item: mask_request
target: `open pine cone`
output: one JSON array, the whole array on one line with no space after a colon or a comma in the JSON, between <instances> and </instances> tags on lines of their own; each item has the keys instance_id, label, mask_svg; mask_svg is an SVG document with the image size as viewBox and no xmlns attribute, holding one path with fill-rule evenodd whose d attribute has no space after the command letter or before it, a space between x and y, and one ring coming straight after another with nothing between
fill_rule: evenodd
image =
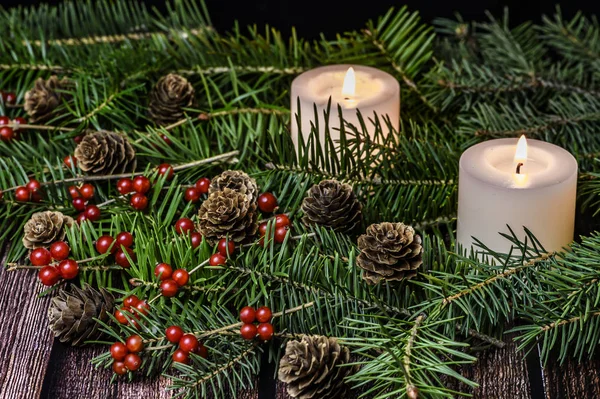
<instances>
[{"instance_id":1,"label":"open pine cone","mask_svg":"<svg viewBox=\"0 0 600 399\"><path fill-rule=\"evenodd\" d=\"M58 295L52 298L51 304L48 310L49 327L61 342L71 342L72 345L81 345L86 341L98 339L103 334L99 329L100 325L94 318L98 319L106 323L110 321L108 314L113 312L114 304L114 296L102 288L98 291L87 284L81 289L73 285L71 285L69 290L63 289L59 290Z\"/></svg>"},{"instance_id":2,"label":"open pine cone","mask_svg":"<svg viewBox=\"0 0 600 399\"><path fill-rule=\"evenodd\" d=\"M24 109L28 114L30 122L35 123L43 122L52 118L56 109L66 97L65 93L60 92L69 87L69 81L65 78L59 80L57 76L51 76L47 81L42 78L37 79L32 89L25 93L25 98Z\"/></svg>"},{"instance_id":3,"label":"open pine cone","mask_svg":"<svg viewBox=\"0 0 600 399\"><path fill-rule=\"evenodd\" d=\"M258 215L256 202L251 202L246 194L241 193L225 187L222 191L213 191L201 205L198 214L198 230L209 242L215 243L222 238L228 237L228 239L237 243L242 241L247 237L252 236L256 233L258 226L257 221Z\"/></svg>"},{"instance_id":4,"label":"open pine cone","mask_svg":"<svg viewBox=\"0 0 600 399\"><path fill-rule=\"evenodd\" d=\"M255 180L243 171L232 170L228 170L213 178L209 188L209 193L221 191L225 188L228 188L243 194L247 195L250 202L256 202L258 197L258 187Z\"/></svg>"},{"instance_id":5,"label":"open pine cone","mask_svg":"<svg viewBox=\"0 0 600 399\"><path fill-rule=\"evenodd\" d=\"M95 131L85 135L75 150L74 155L77 160L79 168L91 175L118 174L133 171L136 165L136 155L134 149L125 136L114 132L106 131Z\"/></svg>"},{"instance_id":6,"label":"open pine cone","mask_svg":"<svg viewBox=\"0 0 600 399\"><path fill-rule=\"evenodd\" d=\"M194 87L183 77L176 74L170 74L161 77L156 85L150 93L149 112L151 119L160 125L168 125L184 118L184 112L183 108L191 107L194 103Z\"/></svg>"},{"instance_id":7,"label":"open pine cone","mask_svg":"<svg viewBox=\"0 0 600 399\"><path fill-rule=\"evenodd\" d=\"M347 233L352 231L360 224L362 207L360 203L357 199L350 185L334 180L325 180L311 187L303 201L301 207L304 214L302 221L305 225L318 225L331 228L336 231Z\"/></svg>"},{"instance_id":8,"label":"open pine cone","mask_svg":"<svg viewBox=\"0 0 600 399\"><path fill-rule=\"evenodd\" d=\"M29 249L33 249L43 247L48 248L53 242L63 240L66 234L65 228L69 228L73 225L74 221L70 216L65 215L60 212L46 211L34 213L24 226L24 236L22 240L23 245Z\"/></svg>"},{"instance_id":9,"label":"open pine cone","mask_svg":"<svg viewBox=\"0 0 600 399\"><path fill-rule=\"evenodd\" d=\"M354 367L343 367L343 365L349 363L350 355L348 348L340 346L336 338L330 338L323 336L305 336L299 341L295 340L288 341L285 350L285 354L280 361L278 373L279 380L287 384L287 391L290 396L301 399L321 399L344 398L347 390L344 378L355 371Z\"/></svg>"},{"instance_id":10,"label":"open pine cone","mask_svg":"<svg viewBox=\"0 0 600 399\"><path fill-rule=\"evenodd\" d=\"M413 228L402 223L391 223L385 222L380 224L373 224L368 227L366 233L358 237L358 246L361 252L357 259L358 266L364 270L363 277L369 284L377 284L382 280L392 281L412 278L417 274L417 270L422 263L422 241L420 236L416 234Z\"/></svg>"}]
</instances>

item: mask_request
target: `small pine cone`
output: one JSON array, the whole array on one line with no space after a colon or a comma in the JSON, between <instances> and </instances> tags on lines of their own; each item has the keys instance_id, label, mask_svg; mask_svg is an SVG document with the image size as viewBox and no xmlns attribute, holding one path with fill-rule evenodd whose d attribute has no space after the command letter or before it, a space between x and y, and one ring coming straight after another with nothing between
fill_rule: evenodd
<instances>
[{"instance_id":1,"label":"small pine cone","mask_svg":"<svg viewBox=\"0 0 600 399\"><path fill-rule=\"evenodd\" d=\"M61 90L67 89L69 85L69 81L65 78L59 81L58 76L51 76L47 81L42 78L37 79L32 89L25 93L25 98L24 109L28 114L30 122L37 123L50 120L54 115L56 109L67 96Z\"/></svg>"},{"instance_id":2,"label":"small pine cone","mask_svg":"<svg viewBox=\"0 0 600 399\"><path fill-rule=\"evenodd\" d=\"M413 228L402 223L391 223L385 222L380 224L373 224L368 227L366 233L358 237L358 246L361 252L357 259L358 266L364 270L363 278L370 284L378 284L381 280L394 281L412 278L417 274L417 270L422 263L422 241L420 236L416 234Z\"/></svg>"},{"instance_id":3,"label":"small pine cone","mask_svg":"<svg viewBox=\"0 0 600 399\"><path fill-rule=\"evenodd\" d=\"M342 398L346 397L347 389L344 378L356 371L355 367L345 366L350 360L350 351L345 347L339 345L336 338L330 338L323 336L305 336L299 341L295 340L288 341L285 350L285 354L280 361L278 373L279 380L287 384L287 392L292 398L307 399L323 399Z\"/></svg>"},{"instance_id":4,"label":"small pine cone","mask_svg":"<svg viewBox=\"0 0 600 399\"><path fill-rule=\"evenodd\" d=\"M114 132L106 131L95 131L85 135L75 150L74 155L78 162L80 169L91 175L106 175L123 173L134 171L136 164L136 155L134 149L125 136Z\"/></svg>"},{"instance_id":5,"label":"small pine cone","mask_svg":"<svg viewBox=\"0 0 600 399\"><path fill-rule=\"evenodd\" d=\"M65 215L60 212L46 211L42 212L34 213L24 226L24 236L22 240L24 246L29 249L33 249L42 247L46 248L50 246L53 242L63 240L66 234L65 228L69 228L73 225L74 221L70 216Z\"/></svg>"},{"instance_id":6,"label":"small pine cone","mask_svg":"<svg viewBox=\"0 0 600 399\"><path fill-rule=\"evenodd\" d=\"M331 228L336 231L347 233L351 232L360 224L362 215L361 213L362 207L360 203L357 199L350 185L334 180L325 180L311 187L302 203L301 207L304 214L302 221L305 225L319 225Z\"/></svg>"},{"instance_id":7,"label":"small pine cone","mask_svg":"<svg viewBox=\"0 0 600 399\"><path fill-rule=\"evenodd\" d=\"M247 195L225 187L222 191L213 191L201 205L198 214L198 230L209 242L216 243L219 239L227 237L231 240L237 243L242 241L247 237L253 236L256 232L258 227L257 221L258 215L256 202L250 202Z\"/></svg>"},{"instance_id":8,"label":"small pine cone","mask_svg":"<svg viewBox=\"0 0 600 399\"><path fill-rule=\"evenodd\" d=\"M151 119L160 125L168 125L184 118L184 112L183 108L191 107L194 103L194 89L187 79L177 74L170 74L161 77L156 85L150 93L149 112Z\"/></svg>"},{"instance_id":9,"label":"small pine cone","mask_svg":"<svg viewBox=\"0 0 600 399\"><path fill-rule=\"evenodd\" d=\"M220 191L222 191L225 187L243 194L247 195L250 202L256 202L258 198L258 187L256 181L243 171L227 170L212 179L209 189L209 193Z\"/></svg>"},{"instance_id":10,"label":"small pine cone","mask_svg":"<svg viewBox=\"0 0 600 399\"><path fill-rule=\"evenodd\" d=\"M48 311L49 327L57 338L62 342L71 342L72 346L81 345L86 341L98 339L103 335L99 329L100 325L94 318L106 323L110 323L110 318L108 314L113 312L114 308L114 296L101 287L98 291L87 284L81 289L71 284L69 291L65 289L60 289L57 296L53 297Z\"/></svg>"}]
</instances>

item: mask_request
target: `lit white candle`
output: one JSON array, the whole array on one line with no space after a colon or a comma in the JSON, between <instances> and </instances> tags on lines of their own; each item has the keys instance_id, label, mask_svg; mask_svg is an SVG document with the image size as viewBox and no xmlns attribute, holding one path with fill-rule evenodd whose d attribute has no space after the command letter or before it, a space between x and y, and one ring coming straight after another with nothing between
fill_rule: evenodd
<instances>
[{"instance_id":1,"label":"lit white candle","mask_svg":"<svg viewBox=\"0 0 600 399\"><path fill-rule=\"evenodd\" d=\"M511 242L500 235L500 232L509 234L508 224L522 241L525 237L524 227L530 230L548 252L560 250L572 242L574 231L577 175L577 163L574 157L564 149L552 144L536 140L527 140L523 137L520 139L501 139L484 142L467 149L460 158L457 240L465 250L475 249L473 236L494 251L509 253Z\"/></svg>"},{"instance_id":2,"label":"lit white candle","mask_svg":"<svg viewBox=\"0 0 600 399\"><path fill-rule=\"evenodd\" d=\"M297 149L299 133L307 144L311 132L311 123L316 125L315 114L315 106L318 115L319 137L320 142L324 147L325 141L324 128L325 124L324 115L331 98L331 106L328 120L331 138L336 145L339 141L340 117L338 113L338 104L341 108L344 120L360 129L357 111L361 113L367 127L370 137L374 138L375 126L368 119L377 115L383 128L383 134L387 133L385 127L384 116L389 118L394 129L399 130L400 112L400 87L398 81L391 75L375 68L355 65L331 65L313 69L300 75L292 81L291 94L291 107L292 119L291 123L292 137ZM301 130L298 129L298 110L301 115Z\"/></svg>"}]
</instances>

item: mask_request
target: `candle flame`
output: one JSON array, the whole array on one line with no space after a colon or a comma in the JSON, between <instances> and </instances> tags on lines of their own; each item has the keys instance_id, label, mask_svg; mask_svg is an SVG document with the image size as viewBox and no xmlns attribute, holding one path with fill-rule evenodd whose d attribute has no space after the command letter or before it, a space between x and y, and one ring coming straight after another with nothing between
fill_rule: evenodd
<instances>
[{"instance_id":1,"label":"candle flame","mask_svg":"<svg viewBox=\"0 0 600 399\"><path fill-rule=\"evenodd\" d=\"M515 163L524 163L527 159L527 143L526 138L523 134L518 141L514 159Z\"/></svg>"},{"instance_id":2,"label":"candle flame","mask_svg":"<svg viewBox=\"0 0 600 399\"><path fill-rule=\"evenodd\" d=\"M347 72L344 78L342 90L342 95L345 96L353 96L355 95L356 85L355 70L351 67L350 67Z\"/></svg>"}]
</instances>

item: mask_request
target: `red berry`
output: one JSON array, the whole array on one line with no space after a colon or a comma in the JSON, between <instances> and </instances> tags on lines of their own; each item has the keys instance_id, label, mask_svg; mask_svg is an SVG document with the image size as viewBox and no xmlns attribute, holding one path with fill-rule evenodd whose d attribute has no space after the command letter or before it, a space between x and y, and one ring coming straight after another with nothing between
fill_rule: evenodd
<instances>
[{"instance_id":1,"label":"red berry","mask_svg":"<svg viewBox=\"0 0 600 399\"><path fill-rule=\"evenodd\" d=\"M61 275L63 278L69 280L74 278L78 275L79 269L78 263L74 260L70 259L65 260L61 261L58 267Z\"/></svg>"},{"instance_id":2,"label":"red berry","mask_svg":"<svg viewBox=\"0 0 600 399\"><path fill-rule=\"evenodd\" d=\"M211 181L208 178L204 177L205 178L201 178L195 183L196 188L200 194L204 194L208 193Z\"/></svg>"},{"instance_id":3,"label":"red berry","mask_svg":"<svg viewBox=\"0 0 600 399\"><path fill-rule=\"evenodd\" d=\"M76 186L73 185L68 187L69 193L72 199L80 198L81 196L81 194Z\"/></svg>"},{"instance_id":4,"label":"red berry","mask_svg":"<svg viewBox=\"0 0 600 399\"><path fill-rule=\"evenodd\" d=\"M185 364L189 364L189 354L184 351L180 349L177 349L173 354L172 356L173 362Z\"/></svg>"},{"instance_id":5,"label":"red berry","mask_svg":"<svg viewBox=\"0 0 600 399\"><path fill-rule=\"evenodd\" d=\"M235 243L225 238L222 238L219 242L217 247L218 251L222 256L227 257L235 252Z\"/></svg>"},{"instance_id":6,"label":"red berry","mask_svg":"<svg viewBox=\"0 0 600 399\"><path fill-rule=\"evenodd\" d=\"M135 371L139 369L142 363L142 360L139 355L138 355L134 353L129 353L131 354L126 355L124 362L127 369L131 371Z\"/></svg>"},{"instance_id":7,"label":"red berry","mask_svg":"<svg viewBox=\"0 0 600 399\"><path fill-rule=\"evenodd\" d=\"M110 349L111 357L116 360L118 361L122 361L126 357L129 352L125 344L124 344L120 342L116 342L111 345Z\"/></svg>"},{"instance_id":8,"label":"red berry","mask_svg":"<svg viewBox=\"0 0 600 399\"><path fill-rule=\"evenodd\" d=\"M4 99L5 103L8 104L12 105L15 104L17 97L15 93L13 92L9 92L5 94Z\"/></svg>"},{"instance_id":9,"label":"red berry","mask_svg":"<svg viewBox=\"0 0 600 399\"><path fill-rule=\"evenodd\" d=\"M240 320L244 323L249 324L254 322L256 318L256 312L254 308L249 306L244 306L240 311Z\"/></svg>"},{"instance_id":10,"label":"red berry","mask_svg":"<svg viewBox=\"0 0 600 399\"><path fill-rule=\"evenodd\" d=\"M143 339L138 335L132 335L127 338L126 342L126 346L129 352L133 353L137 353L141 351L144 347Z\"/></svg>"},{"instance_id":11,"label":"red berry","mask_svg":"<svg viewBox=\"0 0 600 399\"><path fill-rule=\"evenodd\" d=\"M279 243L283 243L286 237L289 232L289 227L287 226L284 226L276 228L274 236L275 242Z\"/></svg>"},{"instance_id":12,"label":"red berry","mask_svg":"<svg viewBox=\"0 0 600 399\"><path fill-rule=\"evenodd\" d=\"M55 284L59 281L60 277L60 273L55 267L51 266L45 266L39 271L38 276L42 284L47 286L51 286Z\"/></svg>"},{"instance_id":13,"label":"red berry","mask_svg":"<svg viewBox=\"0 0 600 399\"><path fill-rule=\"evenodd\" d=\"M181 234L188 233L194 229L194 224L192 220L188 218L180 218L175 224L175 229L178 234Z\"/></svg>"},{"instance_id":14,"label":"red berry","mask_svg":"<svg viewBox=\"0 0 600 399\"><path fill-rule=\"evenodd\" d=\"M123 314L121 309L119 309L115 311L114 316L120 324L127 325L128 323L128 321L124 314Z\"/></svg>"},{"instance_id":15,"label":"red berry","mask_svg":"<svg viewBox=\"0 0 600 399\"><path fill-rule=\"evenodd\" d=\"M3 198L4 194L1 190L0 193L0 200Z\"/></svg>"},{"instance_id":16,"label":"red berry","mask_svg":"<svg viewBox=\"0 0 600 399\"><path fill-rule=\"evenodd\" d=\"M101 210L95 205L88 205L85 210L85 212L86 218L94 222L100 220L101 216Z\"/></svg>"},{"instance_id":17,"label":"red berry","mask_svg":"<svg viewBox=\"0 0 600 399\"><path fill-rule=\"evenodd\" d=\"M212 266L223 265L226 263L226 258L222 255L220 253L216 253L212 255L209 260L209 264Z\"/></svg>"},{"instance_id":18,"label":"red berry","mask_svg":"<svg viewBox=\"0 0 600 399\"><path fill-rule=\"evenodd\" d=\"M202 236L200 233L196 232L192 232L190 235L191 244L193 249L194 249L201 245L202 240Z\"/></svg>"},{"instance_id":19,"label":"red berry","mask_svg":"<svg viewBox=\"0 0 600 399\"><path fill-rule=\"evenodd\" d=\"M151 187L151 183L149 179L147 177L143 176L138 176L133 179L132 186L133 190L137 192L137 193L144 194L149 191Z\"/></svg>"},{"instance_id":20,"label":"red berry","mask_svg":"<svg viewBox=\"0 0 600 399\"><path fill-rule=\"evenodd\" d=\"M172 179L174 175L174 171L173 167L169 164L165 163L158 165L158 174L162 176L166 175L166 180L170 180Z\"/></svg>"},{"instance_id":21,"label":"red berry","mask_svg":"<svg viewBox=\"0 0 600 399\"><path fill-rule=\"evenodd\" d=\"M140 299L135 295L128 295L130 296L125 297L123 301L123 305L127 308L131 308L136 307L137 304L140 303Z\"/></svg>"},{"instance_id":22,"label":"red berry","mask_svg":"<svg viewBox=\"0 0 600 399\"><path fill-rule=\"evenodd\" d=\"M117 235L116 239L118 247L125 246L123 247L130 248L134 243L134 239L131 233L127 232L121 232Z\"/></svg>"},{"instance_id":23,"label":"red berry","mask_svg":"<svg viewBox=\"0 0 600 399\"><path fill-rule=\"evenodd\" d=\"M200 344L198 350L197 349L197 354L201 357L206 359L207 357L208 359L208 349L202 344Z\"/></svg>"},{"instance_id":24,"label":"red berry","mask_svg":"<svg viewBox=\"0 0 600 399\"><path fill-rule=\"evenodd\" d=\"M50 251L44 248L37 248L32 251L29 256L30 261L32 265L37 266L42 266L49 265L52 259Z\"/></svg>"},{"instance_id":25,"label":"red berry","mask_svg":"<svg viewBox=\"0 0 600 399\"><path fill-rule=\"evenodd\" d=\"M76 220L79 225L80 225L85 221L87 220L85 213L81 213L77 216Z\"/></svg>"},{"instance_id":26,"label":"red berry","mask_svg":"<svg viewBox=\"0 0 600 399\"><path fill-rule=\"evenodd\" d=\"M77 211L82 212L85 210L86 206L86 201L82 198L76 198L72 200L73 207L77 210Z\"/></svg>"},{"instance_id":27,"label":"red berry","mask_svg":"<svg viewBox=\"0 0 600 399\"><path fill-rule=\"evenodd\" d=\"M118 192L122 195L130 194L133 190L133 182L131 179L127 178L123 178L117 181L117 188Z\"/></svg>"},{"instance_id":28,"label":"red berry","mask_svg":"<svg viewBox=\"0 0 600 399\"><path fill-rule=\"evenodd\" d=\"M251 340L255 338L257 334L257 328L254 324L248 323L244 323L246 324L243 324L240 330L240 333L243 338L247 340Z\"/></svg>"},{"instance_id":29,"label":"red berry","mask_svg":"<svg viewBox=\"0 0 600 399\"><path fill-rule=\"evenodd\" d=\"M272 213L277 207L277 200L273 194L268 192L264 193L262 193L258 198L258 206L261 211L265 213Z\"/></svg>"},{"instance_id":30,"label":"red berry","mask_svg":"<svg viewBox=\"0 0 600 399\"><path fill-rule=\"evenodd\" d=\"M31 191L31 200L34 202L40 202L42 201L42 197L41 190L36 190L38 191Z\"/></svg>"},{"instance_id":31,"label":"red berry","mask_svg":"<svg viewBox=\"0 0 600 399\"><path fill-rule=\"evenodd\" d=\"M186 285L188 283L189 279L189 274L186 270L182 269L178 269L173 272L172 278L177 284L177 285L181 287Z\"/></svg>"},{"instance_id":32,"label":"red berry","mask_svg":"<svg viewBox=\"0 0 600 399\"><path fill-rule=\"evenodd\" d=\"M181 338L179 342L179 348L184 351L188 353L192 352L196 352L199 346L199 342L196 337L192 334L184 334Z\"/></svg>"},{"instance_id":33,"label":"red berry","mask_svg":"<svg viewBox=\"0 0 600 399\"><path fill-rule=\"evenodd\" d=\"M259 234L262 237L266 235L267 228L268 224L267 222L264 222L260 224L258 228Z\"/></svg>"},{"instance_id":34,"label":"red berry","mask_svg":"<svg viewBox=\"0 0 600 399\"><path fill-rule=\"evenodd\" d=\"M112 365L112 368L115 373L119 375L123 375L127 373L128 370L127 369L124 362L118 361L114 361Z\"/></svg>"},{"instance_id":35,"label":"red berry","mask_svg":"<svg viewBox=\"0 0 600 399\"><path fill-rule=\"evenodd\" d=\"M24 202L30 201L31 197L31 192L28 188L21 186L15 190L15 198L17 201Z\"/></svg>"},{"instance_id":36,"label":"red berry","mask_svg":"<svg viewBox=\"0 0 600 399\"><path fill-rule=\"evenodd\" d=\"M0 140L5 142L9 142L15 138L15 134L13 129L12 128L7 126L4 126L0 128Z\"/></svg>"},{"instance_id":37,"label":"red berry","mask_svg":"<svg viewBox=\"0 0 600 399\"><path fill-rule=\"evenodd\" d=\"M185 201L195 203L199 201L200 199L200 195L199 191L195 188L191 187L186 189L184 196Z\"/></svg>"},{"instance_id":38,"label":"red berry","mask_svg":"<svg viewBox=\"0 0 600 399\"><path fill-rule=\"evenodd\" d=\"M16 117L18 118L14 118L12 122L17 125L23 125L27 124L27 120L25 118L21 117ZM16 126L14 129L17 130ZM22 129L24 128L20 128L18 129Z\"/></svg>"},{"instance_id":39,"label":"red berry","mask_svg":"<svg viewBox=\"0 0 600 399\"><path fill-rule=\"evenodd\" d=\"M268 307L261 307L257 309L256 314L256 318L259 323L266 323L270 321L272 317L272 312L270 308Z\"/></svg>"},{"instance_id":40,"label":"red berry","mask_svg":"<svg viewBox=\"0 0 600 399\"><path fill-rule=\"evenodd\" d=\"M271 323L260 323L257 330L259 336L262 341L267 341L271 339L273 337L274 333L274 329Z\"/></svg>"},{"instance_id":41,"label":"red berry","mask_svg":"<svg viewBox=\"0 0 600 399\"><path fill-rule=\"evenodd\" d=\"M167 135L163 134L162 133L161 137L165 143L169 146L173 145L171 140Z\"/></svg>"},{"instance_id":42,"label":"red berry","mask_svg":"<svg viewBox=\"0 0 600 399\"><path fill-rule=\"evenodd\" d=\"M118 249L115 255L115 262L120 266L124 268L127 268L131 267L131 263L127 257L124 250ZM126 251L131 259L132 262L135 262L137 259L135 254L132 249L128 248L125 248Z\"/></svg>"},{"instance_id":43,"label":"red berry","mask_svg":"<svg viewBox=\"0 0 600 399\"><path fill-rule=\"evenodd\" d=\"M161 282L160 288L163 296L168 297L172 297L176 295L178 291L179 287L175 281L171 279L168 279Z\"/></svg>"},{"instance_id":44,"label":"red berry","mask_svg":"<svg viewBox=\"0 0 600 399\"><path fill-rule=\"evenodd\" d=\"M148 315L150 309L150 305L145 301L140 300L135 306L136 312L140 314L147 315Z\"/></svg>"},{"instance_id":45,"label":"red berry","mask_svg":"<svg viewBox=\"0 0 600 399\"><path fill-rule=\"evenodd\" d=\"M94 197L95 189L93 185L88 183L87 184L83 184L79 189L80 194L83 199L88 200L92 199Z\"/></svg>"},{"instance_id":46,"label":"red berry","mask_svg":"<svg viewBox=\"0 0 600 399\"><path fill-rule=\"evenodd\" d=\"M77 159L72 155L68 155L63 158L63 162L67 167L72 169L73 168L77 166Z\"/></svg>"},{"instance_id":47,"label":"red berry","mask_svg":"<svg viewBox=\"0 0 600 399\"><path fill-rule=\"evenodd\" d=\"M70 248L69 248L68 244L63 241L58 241L51 244L50 248L50 252L51 254L53 259L60 261L65 259L69 256L70 252Z\"/></svg>"},{"instance_id":48,"label":"red berry","mask_svg":"<svg viewBox=\"0 0 600 399\"><path fill-rule=\"evenodd\" d=\"M148 205L148 199L145 195L140 193L135 193L137 194L132 195L130 199L130 205L136 210L140 211L146 209Z\"/></svg>"},{"instance_id":49,"label":"red berry","mask_svg":"<svg viewBox=\"0 0 600 399\"><path fill-rule=\"evenodd\" d=\"M42 187L40 182L35 179L31 178L30 179L26 186L31 192L34 192L40 190L41 188Z\"/></svg>"},{"instance_id":50,"label":"red berry","mask_svg":"<svg viewBox=\"0 0 600 399\"><path fill-rule=\"evenodd\" d=\"M168 264L164 263L160 263L155 266L154 273L154 275L160 279L162 281L166 280L171 278L171 276L173 273L172 267Z\"/></svg>"},{"instance_id":51,"label":"red berry","mask_svg":"<svg viewBox=\"0 0 600 399\"><path fill-rule=\"evenodd\" d=\"M6 125L10 124L10 118L7 116L0 116L0 126Z\"/></svg>"},{"instance_id":52,"label":"red berry","mask_svg":"<svg viewBox=\"0 0 600 399\"><path fill-rule=\"evenodd\" d=\"M175 344L179 342L184 334L182 328L178 326L171 326L166 329L165 334L166 337L168 341Z\"/></svg>"},{"instance_id":53,"label":"red berry","mask_svg":"<svg viewBox=\"0 0 600 399\"><path fill-rule=\"evenodd\" d=\"M275 227L281 227L288 226L290 225L290 221L287 215L283 214L278 214L280 215L276 215L276 220Z\"/></svg>"},{"instance_id":54,"label":"red berry","mask_svg":"<svg viewBox=\"0 0 600 399\"><path fill-rule=\"evenodd\" d=\"M104 236L99 237L95 245L96 249L100 254L104 254L108 252L109 248L113 254L117 249L116 245L111 248L111 244L112 245L114 241L113 237L106 235L102 235Z\"/></svg>"}]
</instances>

